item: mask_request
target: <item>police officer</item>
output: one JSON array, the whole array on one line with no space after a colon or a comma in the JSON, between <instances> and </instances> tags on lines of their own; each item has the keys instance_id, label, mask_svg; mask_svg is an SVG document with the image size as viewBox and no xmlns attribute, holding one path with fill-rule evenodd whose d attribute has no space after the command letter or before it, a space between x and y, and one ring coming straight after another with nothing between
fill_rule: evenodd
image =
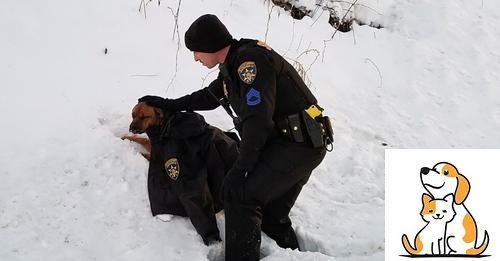
<instances>
[{"instance_id":1,"label":"police officer","mask_svg":"<svg viewBox=\"0 0 500 261\"><path fill-rule=\"evenodd\" d=\"M293 67L281 56L263 42L247 39L235 40L218 18L214 15L206 14L194 21L185 34L185 44L194 54L194 59L210 69L219 64L219 75L208 87L176 99L165 99L155 96L144 96L140 100L154 106L166 108L170 110L212 110L222 105L232 117L241 137L240 154L224 179L222 194L224 200L226 237L225 244L225 260L259 260L262 230L281 247L295 249L299 247L289 214L302 188L309 178L313 169L318 166L325 156L324 130L317 120L321 118L321 110L315 98ZM236 116L232 114L229 104Z\"/></svg>"}]
</instances>

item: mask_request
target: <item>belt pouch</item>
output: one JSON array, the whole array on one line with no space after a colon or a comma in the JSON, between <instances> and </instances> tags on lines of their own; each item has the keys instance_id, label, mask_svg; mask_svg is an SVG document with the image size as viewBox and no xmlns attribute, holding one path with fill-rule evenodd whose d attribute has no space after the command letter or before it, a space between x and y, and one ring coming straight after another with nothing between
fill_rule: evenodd
<instances>
[{"instance_id":1,"label":"belt pouch","mask_svg":"<svg viewBox=\"0 0 500 261\"><path fill-rule=\"evenodd\" d=\"M285 137L289 140L292 141L291 131L290 130L287 118L286 117L276 122L277 127L279 132L281 136Z\"/></svg>"},{"instance_id":2,"label":"belt pouch","mask_svg":"<svg viewBox=\"0 0 500 261\"><path fill-rule=\"evenodd\" d=\"M301 123L300 117L299 114L292 114L287 117L293 139L296 142L304 142L304 137L302 132Z\"/></svg>"}]
</instances>

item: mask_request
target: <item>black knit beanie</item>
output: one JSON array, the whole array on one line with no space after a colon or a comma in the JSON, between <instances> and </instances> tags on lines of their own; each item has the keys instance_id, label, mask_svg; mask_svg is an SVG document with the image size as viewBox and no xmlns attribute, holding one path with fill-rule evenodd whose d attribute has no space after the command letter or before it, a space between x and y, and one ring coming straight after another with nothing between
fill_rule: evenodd
<instances>
[{"instance_id":1,"label":"black knit beanie","mask_svg":"<svg viewBox=\"0 0 500 261\"><path fill-rule=\"evenodd\" d=\"M200 17L193 22L185 34L185 44L188 49L192 51L202 52L207 53L214 53L218 51L231 44L233 38L224 25L215 15L207 14Z\"/></svg>"}]
</instances>

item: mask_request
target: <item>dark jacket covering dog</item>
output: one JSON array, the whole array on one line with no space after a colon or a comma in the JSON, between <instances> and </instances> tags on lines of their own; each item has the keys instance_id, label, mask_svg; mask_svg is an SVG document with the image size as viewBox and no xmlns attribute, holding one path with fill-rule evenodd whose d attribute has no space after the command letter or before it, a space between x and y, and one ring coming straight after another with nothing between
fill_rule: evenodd
<instances>
[{"instance_id":1,"label":"dark jacket covering dog","mask_svg":"<svg viewBox=\"0 0 500 261\"><path fill-rule=\"evenodd\" d=\"M219 231L216 224L215 213L222 209L222 203L219 198L219 193L225 173L231 168L238 155L238 149L235 141L227 136L220 130L207 124L202 116L196 113L184 112L177 112L166 119L163 125L151 127L146 131L150 139L152 147L148 176L148 189L152 215L165 214L170 214L189 217L196 230L201 236L206 244L212 241L220 240Z\"/></svg>"}]
</instances>

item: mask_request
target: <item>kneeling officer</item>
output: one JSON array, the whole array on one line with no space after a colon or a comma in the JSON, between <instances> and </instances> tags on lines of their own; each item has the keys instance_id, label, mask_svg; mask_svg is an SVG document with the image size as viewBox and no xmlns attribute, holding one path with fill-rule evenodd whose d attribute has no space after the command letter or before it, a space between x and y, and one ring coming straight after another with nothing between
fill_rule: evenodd
<instances>
[{"instance_id":1,"label":"kneeling officer","mask_svg":"<svg viewBox=\"0 0 500 261\"><path fill-rule=\"evenodd\" d=\"M222 105L233 119L241 137L240 154L224 179L222 192L224 203L226 224L225 257L228 261L259 260L262 230L281 247L295 249L299 247L289 214L302 188L309 178L313 169L319 165L325 156L326 147L332 140L327 118L322 116L317 101L297 72L286 60L263 42L247 39L235 40L217 17L213 15L203 15L193 22L185 34L185 44L194 54L194 59L210 69L219 64L219 75L209 86L193 93L176 99L166 99L155 96L144 96L140 100L154 106L176 111L211 110Z\"/></svg>"}]
</instances>

